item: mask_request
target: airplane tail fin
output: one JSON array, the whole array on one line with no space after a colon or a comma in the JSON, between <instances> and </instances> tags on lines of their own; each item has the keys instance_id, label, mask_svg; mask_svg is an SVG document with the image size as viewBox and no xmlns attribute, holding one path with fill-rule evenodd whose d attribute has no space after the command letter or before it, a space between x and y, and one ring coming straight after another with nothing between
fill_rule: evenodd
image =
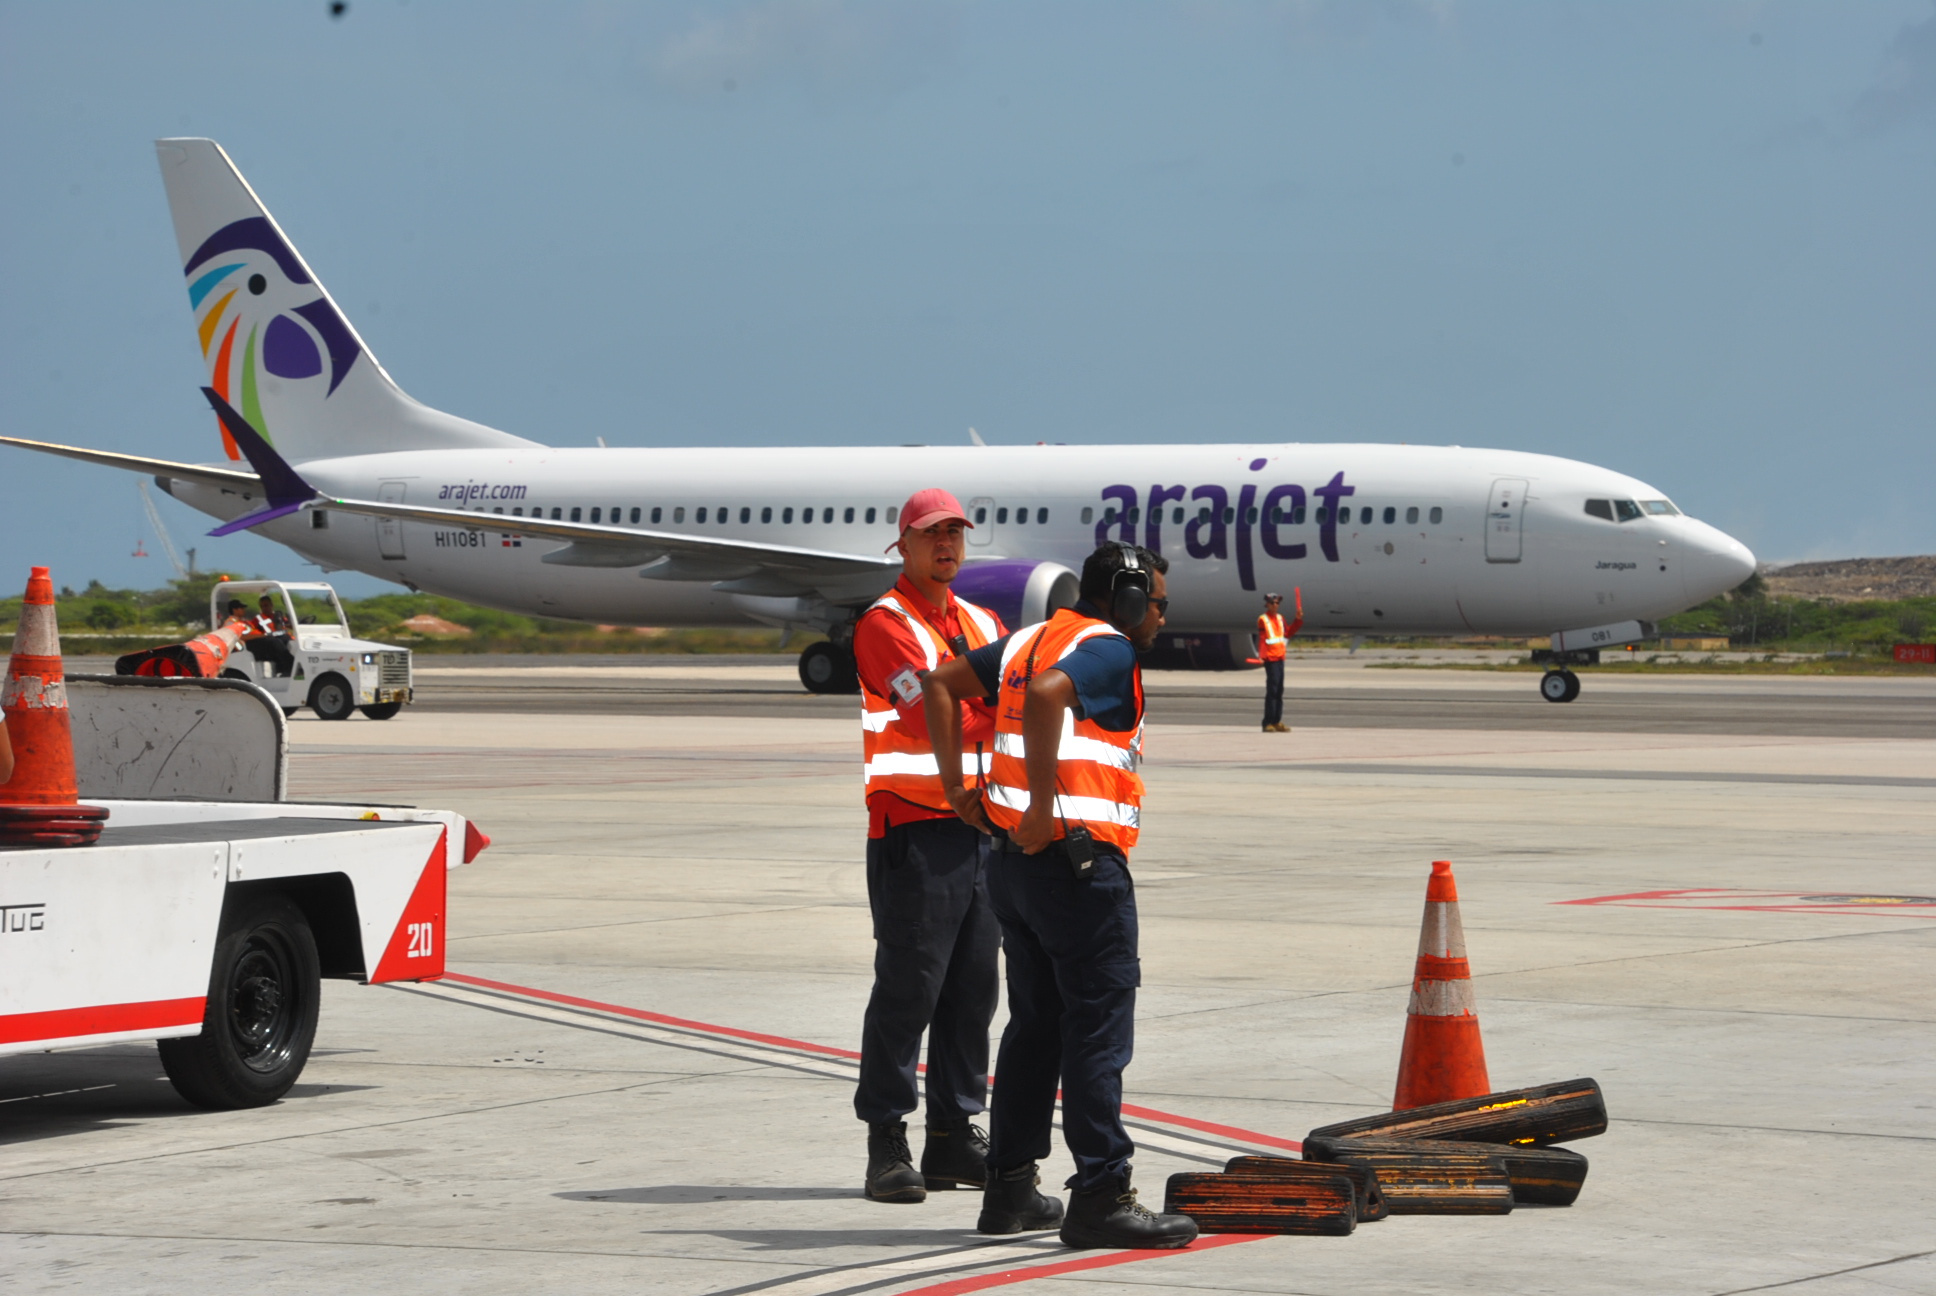
<instances>
[{"instance_id":1,"label":"airplane tail fin","mask_svg":"<svg viewBox=\"0 0 1936 1296\"><path fill-rule=\"evenodd\" d=\"M399 450L533 445L528 441L424 406L404 393L384 371L221 147L210 139L159 139L156 146L173 219L199 346L207 365L208 384L289 461ZM229 459L245 457L226 428L220 429Z\"/></svg>"}]
</instances>

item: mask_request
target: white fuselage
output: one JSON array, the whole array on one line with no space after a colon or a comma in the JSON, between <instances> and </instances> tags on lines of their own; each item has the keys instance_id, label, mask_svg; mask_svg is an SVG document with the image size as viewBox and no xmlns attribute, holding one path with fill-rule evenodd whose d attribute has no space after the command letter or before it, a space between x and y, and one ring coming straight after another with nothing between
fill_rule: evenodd
<instances>
[{"instance_id":1,"label":"white fuselage","mask_svg":"<svg viewBox=\"0 0 1936 1296\"><path fill-rule=\"evenodd\" d=\"M1307 631L1431 634L1526 634L1670 615L1735 586L1754 570L1747 548L1713 527L1674 512L1607 521L1586 512L1586 500L1659 501L1662 493L1628 476L1558 457L1490 449L1364 444L684 449L465 449L408 451L303 462L300 472L324 494L471 510L481 515L474 531L332 513L323 527L305 513L261 526L261 532L327 567L352 569L450 597L521 613L612 624L705 625L825 621L891 583L892 573L821 593L818 603L718 591L709 580L640 579L637 569L550 565L540 559L562 545L515 534L514 512L865 554L882 552L898 535L886 512L918 488L943 486L982 521L970 534L969 557L1058 561L1076 570L1101 538L1135 539L1171 559L1169 627L1183 631L1249 630L1266 592L1302 591ZM177 480L171 489L186 502L225 520L254 506L240 494ZM1340 509L1333 523L1319 521L1326 506Z\"/></svg>"}]
</instances>

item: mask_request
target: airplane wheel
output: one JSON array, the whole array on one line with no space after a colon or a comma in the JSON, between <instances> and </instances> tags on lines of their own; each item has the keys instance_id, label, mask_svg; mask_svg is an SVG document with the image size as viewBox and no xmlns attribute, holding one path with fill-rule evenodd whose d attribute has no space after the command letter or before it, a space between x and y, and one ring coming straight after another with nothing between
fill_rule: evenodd
<instances>
[{"instance_id":1,"label":"airplane wheel","mask_svg":"<svg viewBox=\"0 0 1936 1296\"><path fill-rule=\"evenodd\" d=\"M1567 670L1553 670L1545 673L1542 677L1539 686L1542 697L1551 703L1563 703L1572 701L1578 696L1580 689L1580 682L1576 674Z\"/></svg>"},{"instance_id":2,"label":"airplane wheel","mask_svg":"<svg viewBox=\"0 0 1936 1296\"><path fill-rule=\"evenodd\" d=\"M825 641L808 646L801 654L798 665L799 676L803 686L811 693L831 695L859 693L859 685L856 666L853 656L830 643Z\"/></svg>"}]
</instances>

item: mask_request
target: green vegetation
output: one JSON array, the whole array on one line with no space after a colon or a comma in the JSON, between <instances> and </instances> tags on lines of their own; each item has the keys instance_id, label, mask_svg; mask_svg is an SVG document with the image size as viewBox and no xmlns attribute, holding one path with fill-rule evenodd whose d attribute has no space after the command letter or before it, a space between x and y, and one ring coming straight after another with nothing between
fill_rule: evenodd
<instances>
[{"instance_id":1,"label":"green vegetation","mask_svg":"<svg viewBox=\"0 0 1936 1296\"><path fill-rule=\"evenodd\" d=\"M1893 643L1924 642L1936 625L1936 598L1834 603L1827 600L1770 597L1758 574L1727 594L1660 622L1659 633L1668 636L1727 636L1734 648L1813 653L1841 651L1859 655L1889 655Z\"/></svg>"},{"instance_id":2,"label":"green vegetation","mask_svg":"<svg viewBox=\"0 0 1936 1296\"><path fill-rule=\"evenodd\" d=\"M1811 655L1811 661L1651 663L1623 653L1607 653L1605 665L1635 670L1698 669L1796 673L1883 669L1928 672L1928 666L1895 666L1889 654L1897 642L1925 642L1936 630L1936 598L1841 603L1769 596L1759 575L1732 591L1660 623L1659 634L1678 637L1727 637L1735 651ZM604 629L572 621L522 616L427 594L395 593L344 602L353 630L359 637L408 645L423 653L634 653L653 654L780 652L780 631L765 628L648 630ZM186 638L205 630L209 596L220 575L201 575L149 591L108 589L95 580L79 591L63 586L58 595L58 620L77 651L118 652ZM403 623L422 615L438 618L470 633L427 633ZM1443 648L1443 641L1366 637L1365 643L1381 647ZM0 600L0 632L9 632L19 616L20 595ZM1349 645L1350 640L1299 636L1299 649ZM326 606L311 599L298 608L305 620ZM788 648L809 642L796 634ZM1502 641L1498 647L1520 647L1520 641ZM1495 669L1534 669L1528 663Z\"/></svg>"},{"instance_id":3,"label":"green vegetation","mask_svg":"<svg viewBox=\"0 0 1936 1296\"><path fill-rule=\"evenodd\" d=\"M410 646L419 653L630 653L655 654L769 653L779 651L781 631L765 628L636 630L628 628L604 629L572 621L527 617L426 594L396 593L343 602L352 630L358 637ZM57 594L57 614L69 652L97 654L117 653L191 637L206 630L209 597L221 575L176 579L160 590L112 590L95 581L80 592L64 586ZM426 613L471 633L426 634L401 623ZM21 595L0 600L0 632L10 634L19 617ZM320 600L299 600L298 613L305 621L327 608ZM789 650L811 640L796 633Z\"/></svg>"}]
</instances>

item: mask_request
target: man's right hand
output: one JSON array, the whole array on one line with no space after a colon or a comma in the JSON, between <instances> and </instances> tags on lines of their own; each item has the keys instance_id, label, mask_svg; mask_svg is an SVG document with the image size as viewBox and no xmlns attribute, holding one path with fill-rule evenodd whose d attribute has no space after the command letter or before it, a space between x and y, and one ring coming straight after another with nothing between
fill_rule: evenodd
<instances>
[{"instance_id":1,"label":"man's right hand","mask_svg":"<svg viewBox=\"0 0 1936 1296\"><path fill-rule=\"evenodd\" d=\"M995 832L984 811L982 798L979 790L960 785L946 790L946 795L951 807L964 822L991 836Z\"/></svg>"}]
</instances>

